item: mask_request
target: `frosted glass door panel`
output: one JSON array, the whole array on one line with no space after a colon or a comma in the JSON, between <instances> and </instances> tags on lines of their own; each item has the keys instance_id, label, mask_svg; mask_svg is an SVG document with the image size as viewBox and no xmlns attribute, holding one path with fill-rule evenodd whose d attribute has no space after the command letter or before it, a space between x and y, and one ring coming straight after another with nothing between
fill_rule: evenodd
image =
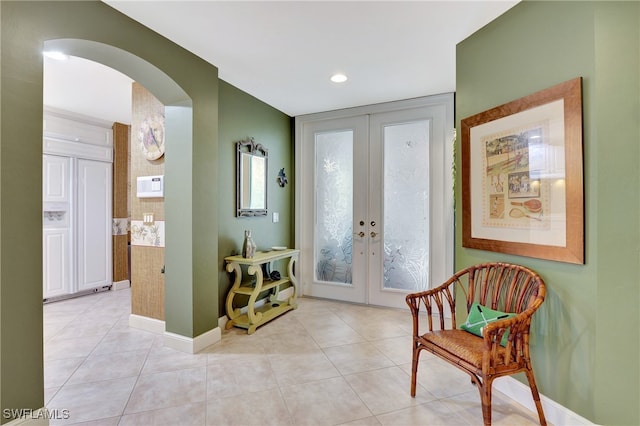
<instances>
[{"instance_id":1,"label":"frosted glass door panel","mask_svg":"<svg viewBox=\"0 0 640 426\"><path fill-rule=\"evenodd\" d=\"M366 115L305 123L301 132L305 142L299 166L304 172L299 180L303 203L300 222L301 238L301 276L303 294L315 297L328 298L364 304L366 300L368 239L365 234L367 217L368 121Z\"/></svg>"},{"instance_id":2,"label":"frosted glass door panel","mask_svg":"<svg viewBox=\"0 0 640 426\"><path fill-rule=\"evenodd\" d=\"M353 130L315 134L316 225L315 234L315 250L316 280L322 282L329 282L344 285L352 285L352 257L353 241L352 237L353 199Z\"/></svg>"},{"instance_id":3,"label":"frosted glass door panel","mask_svg":"<svg viewBox=\"0 0 640 426\"><path fill-rule=\"evenodd\" d=\"M429 233L429 122L424 120L416 122L385 126L383 131L384 185L383 203L384 207L384 245L383 288L415 291L426 290L428 285Z\"/></svg>"}]
</instances>

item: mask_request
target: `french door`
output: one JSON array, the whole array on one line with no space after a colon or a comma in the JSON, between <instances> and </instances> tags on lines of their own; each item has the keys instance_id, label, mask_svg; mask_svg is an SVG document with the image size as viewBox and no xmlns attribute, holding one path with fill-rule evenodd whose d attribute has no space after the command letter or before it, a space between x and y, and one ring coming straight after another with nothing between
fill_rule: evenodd
<instances>
[{"instance_id":1,"label":"french door","mask_svg":"<svg viewBox=\"0 0 640 426\"><path fill-rule=\"evenodd\" d=\"M394 307L406 307L404 300L407 293L426 289L448 277L452 271L453 231L452 138L452 95L434 97L355 110L307 116L297 118L297 198L296 240L301 250L301 275L302 293L309 296Z\"/></svg>"}]
</instances>

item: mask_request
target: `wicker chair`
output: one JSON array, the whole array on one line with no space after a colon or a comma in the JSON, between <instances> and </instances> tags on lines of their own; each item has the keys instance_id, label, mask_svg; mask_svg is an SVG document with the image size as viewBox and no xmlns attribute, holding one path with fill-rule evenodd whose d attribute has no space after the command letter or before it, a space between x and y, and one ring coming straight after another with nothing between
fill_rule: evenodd
<instances>
[{"instance_id":1,"label":"wicker chair","mask_svg":"<svg viewBox=\"0 0 640 426\"><path fill-rule=\"evenodd\" d=\"M491 425L491 396L493 379L523 371L528 380L541 425L547 425L535 381L529 353L529 333L532 316L544 300L546 292L544 281L536 272L522 266L503 263L486 263L469 267L455 274L439 287L426 291L407 295L406 300L413 316L413 344L411 383L411 396L415 397L419 357L422 350L426 350L467 373L480 392L484 424ZM511 318L497 320L485 326L481 337L457 328L455 307L456 303L455 286L465 295L467 315L474 301L493 310L518 314ZM419 332L419 322L428 323L428 332ZM427 316L419 316L421 307L425 308ZM450 327L445 327L445 316L451 316L447 322ZM503 335L508 331L508 338L503 341Z\"/></svg>"}]
</instances>

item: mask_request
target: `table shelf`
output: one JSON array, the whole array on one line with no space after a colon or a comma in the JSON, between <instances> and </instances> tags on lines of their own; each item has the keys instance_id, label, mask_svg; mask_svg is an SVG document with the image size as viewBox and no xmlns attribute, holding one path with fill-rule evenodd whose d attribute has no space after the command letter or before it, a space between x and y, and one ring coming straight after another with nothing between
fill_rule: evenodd
<instances>
[{"instance_id":1,"label":"table shelf","mask_svg":"<svg viewBox=\"0 0 640 426\"><path fill-rule=\"evenodd\" d=\"M228 329L234 326L247 329L248 334L253 334L258 327L297 307L297 279L294 273L294 266L299 256L299 250L293 249L265 252L259 252L252 258L244 258L240 256L230 256L225 258L227 271L234 274L234 282L227 296L226 303L226 311L228 319L226 327ZM263 276L262 265L286 258L290 259L287 266L288 277L284 277L278 280L265 280ZM290 283L294 293L286 300L277 300L280 287ZM234 300L237 295L249 296L245 314L241 308L233 308ZM255 277L255 286L242 285L243 275L242 265L247 266L247 274ZM263 305L256 308L257 298L260 294L269 290L273 291Z\"/></svg>"}]
</instances>

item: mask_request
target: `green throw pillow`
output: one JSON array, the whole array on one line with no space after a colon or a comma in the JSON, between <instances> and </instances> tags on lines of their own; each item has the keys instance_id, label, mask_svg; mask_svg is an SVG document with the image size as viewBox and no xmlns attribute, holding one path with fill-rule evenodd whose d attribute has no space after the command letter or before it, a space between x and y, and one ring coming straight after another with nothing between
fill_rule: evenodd
<instances>
[{"instance_id":1,"label":"green throw pillow","mask_svg":"<svg viewBox=\"0 0 640 426\"><path fill-rule=\"evenodd\" d=\"M466 322L460 326L460 328L478 336L483 337L483 327L491 322L501 319L510 318L516 316L516 314L503 312L490 309L475 302L472 305ZM500 345L506 346L509 331L506 331L503 336Z\"/></svg>"}]
</instances>

